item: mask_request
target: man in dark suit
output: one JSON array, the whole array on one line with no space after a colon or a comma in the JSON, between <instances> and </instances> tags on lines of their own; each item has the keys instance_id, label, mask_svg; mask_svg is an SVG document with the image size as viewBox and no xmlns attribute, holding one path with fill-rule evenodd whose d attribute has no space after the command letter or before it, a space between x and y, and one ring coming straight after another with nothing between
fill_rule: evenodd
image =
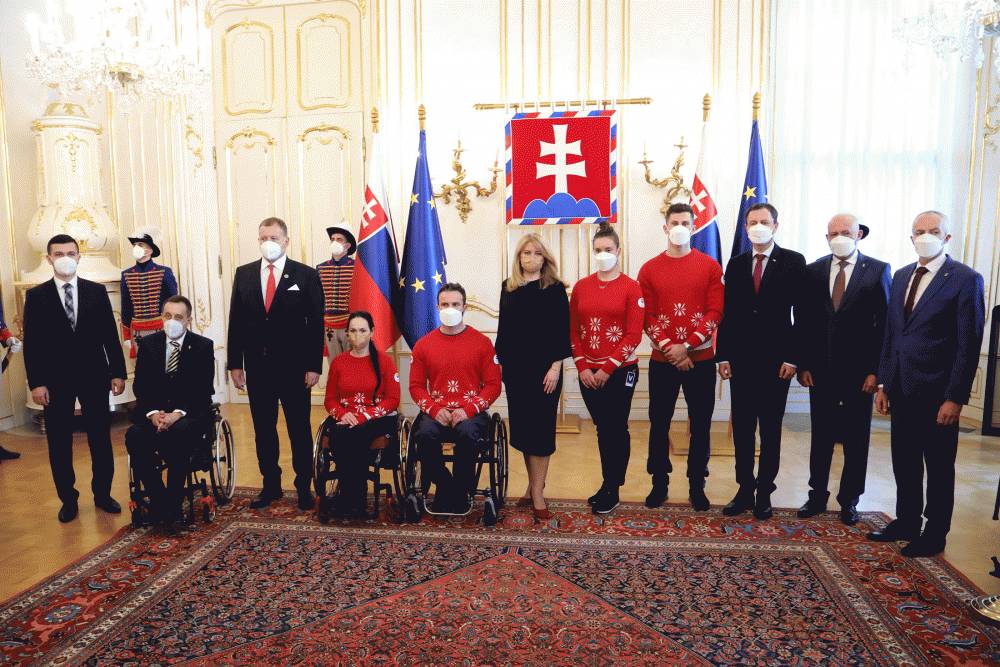
<instances>
[{"instance_id":1,"label":"man in dark suit","mask_svg":"<svg viewBox=\"0 0 1000 667\"><path fill-rule=\"evenodd\" d=\"M283 409L291 445L299 509L307 510L313 507L314 499L310 488L312 475L312 436L310 420L310 390L320 378L324 348L323 293L317 271L285 256L289 241L286 223L278 218L267 218L259 226L262 259L239 267L234 277L228 333L228 367L235 387L248 390L255 433L258 460L263 479L263 490L251 503L252 508L261 508L282 497L280 468L278 462L277 414L279 401Z\"/></svg>"},{"instance_id":2,"label":"man in dark suit","mask_svg":"<svg viewBox=\"0 0 1000 667\"><path fill-rule=\"evenodd\" d=\"M174 295L166 300L163 310L164 329L142 337L139 343L133 386L137 402L133 417L134 424L126 432L125 440L137 478L142 480L149 495L153 518L165 524L170 530L180 517L184 486L189 472L192 451L208 427L214 390L214 352L212 340L189 331L191 316L191 303L186 297ZM164 490L162 476L154 468L162 458L168 464L167 486Z\"/></svg>"},{"instance_id":3,"label":"man in dark suit","mask_svg":"<svg viewBox=\"0 0 1000 667\"><path fill-rule=\"evenodd\" d=\"M827 490L835 441L843 443L844 463L838 496L843 524L852 525L858 522L857 503L864 490L868 457L873 397L877 387L877 373L883 338L891 274L888 263L860 254L856 243L869 232L852 214L838 214L828 222L826 237L832 253L806 266L801 301L796 310L796 329L800 354L798 373L799 384L809 388L811 425L809 497L798 513L799 518L809 518L825 511L829 494Z\"/></svg>"},{"instance_id":4,"label":"man in dark suit","mask_svg":"<svg viewBox=\"0 0 1000 667\"><path fill-rule=\"evenodd\" d=\"M891 449L893 470L897 486L896 518L883 530L870 533L869 538L878 541L910 540L900 553L908 557L931 556L944 551L952 517L959 419L963 405L967 404L978 363L985 322L984 282L981 274L947 256L943 246L951 238L948 218L938 211L927 211L917 216L912 227L912 240L920 261L896 271L892 282L885 336L878 373L879 389L875 401L880 414L891 414ZM927 468L927 492L924 504L923 476ZM927 521L921 534L921 512Z\"/></svg>"},{"instance_id":5,"label":"man in dark suit","mask_svg":"<svg viewBox=\"0 0 1000 667\"><path fill-rule=\"evenodd\" d=\"M796 374L797 352L793 330L792 314L805 264L804 257L799 253L779 247L772 239L778 227L778 211L769 203L758 203L747 211L746 228L753 250L730 259L725 272L725 293L726 313L719 328L717 349L718 371L723 380L731 380L731 407L736 473L739 491L723 511L726 516L734 516L751 509L758 520L769 519L773 514L770 498L779 466L782 423L790 380ZM757 427L760 431L760 458L756 478L753 474Z\"/></svg>"},{"instance_id":6,"label":"man in dark suit","mask_svg":"<svg viewBox=\"0 0 1000 667\"><path fill-rule=\"evenodd\" d=\"M96 506L109 513L120 513L121 507L110 495L114 464L110 435L109 389L117 396L124 392L126 372L117 326L106 290L102 285L77 277L76 272L80 256L78 243L68 235L58 234L47 243L47 260L54 268L54 277L26 292L24 319L24 349L26 370L32 401L43 407L51 470L62 506L57 516L61 522L69 522L78 515L78 502L72 458L74 404L79 400L86 428L92 463L92 490Z\"/></svg>"}]
</instances>

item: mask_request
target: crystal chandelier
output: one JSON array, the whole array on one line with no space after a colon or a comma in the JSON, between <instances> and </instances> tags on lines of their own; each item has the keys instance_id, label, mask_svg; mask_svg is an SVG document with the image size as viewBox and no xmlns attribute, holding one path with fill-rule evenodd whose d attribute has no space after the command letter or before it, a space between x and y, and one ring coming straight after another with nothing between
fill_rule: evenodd
<instances>
[{"instance_id":1,"label":"crystal chandelier","mask_svg":"<svg viewBox=\"0 0 1000 667\"><path fill-rule=\"evenodd\" d=\"M987 40L1000 37L1000 0L933 0L923 13L905 17L897 31L898 35L910 42L931 47L940 58L957 53L962 60L974 59L977 68L982 67L988 50ZM994 48L993 71L1000 71L1000 44Z\"/></svg>"},{"instance_id":2,"label":"crystal chandelier","mask_svg":"<svg viewBox=\"0 0 1000 667\"><path fill-rule=\"evenodd\" d=\"M109 91L122 101L133 104L160 96L187 96L197 99L209 80L208 70L196 61L197 46L196 21L193 6L182 7L178 16L174 14L174 0L72 0L66 3L66 15L61 14L57 4L49 0L45 18L30 13L25 20L32 49L27 59L27 69L30 76L57 90L64 99L72 94L93 97L99 92Z\"/></svg>"}]
</instances>

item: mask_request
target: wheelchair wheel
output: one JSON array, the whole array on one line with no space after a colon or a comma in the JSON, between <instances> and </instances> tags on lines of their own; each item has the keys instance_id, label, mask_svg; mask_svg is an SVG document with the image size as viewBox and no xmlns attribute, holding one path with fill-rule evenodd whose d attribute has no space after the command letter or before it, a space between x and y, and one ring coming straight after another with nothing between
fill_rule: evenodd
<instances>
[{"instance_id":1,"label":"wheelchair wheel","mask_svg":"<svg viewBox=\"0 0 1000 667\"><path fill-rule=\"evenodd\" d=\"M491 497L487 497L484 504L483 522L485 526L490 527L495 526L498 520L498 514L497 507L494 503L494 499Z\"/></svg>"},{"instance_id":2,"label":"wheelchair wheel","mask_svg":"<svg viewBox=\"0 0 1000 667\"><path fill-rule=\"evenodd\" d=\"M412 425L408 420L404 420L400 432L400 442L402 481L402 485L405 496L401 496L403 519L409 522L418 522L422 514L422 500L420 496L423 482L421 472L421 467L417 453L415 443L411 436Z\"/></svg>"},{"instance_id":3,"label":"wheelchair wheel","mask_svg":"<svg viewBox=\"0 0 1000 667\"><path fill-rule=\"evenodd\" d=\"M326 434L326 420L318 428L314 438L313 455L313 479L315 494L322 500L326 495L325 482L326 466L323 453L324 445L328 443L328 437Z\"/></svg>"},{"instance_id":4,"label":"wheelchair wheel","mask_svg":"<svg viewBox=\"0 0 1000 667\"><path fill-rule=\"evenodd\" d=\"M211 484L214 496L219 505L226 504L233 497L236 484L236 474L235 443L229 423L225 418L219 417L215 425L215 439L212 446L212 464L210 468Z\"/></svg>"},{"instance_id":5,"label":"wheelchair wheel","mask_svg":"<svg viewBox=\"0 0 1000 667\"><path fill-rule=\"evenodd\" d=\"M494 413L492 421L492 439L494 451L494 459L495 471L491 470L491 481L495 480L496 508L499 512L504 506L508 488L509 466L509 440L507 427L500 413Z\"/></svg>"},{"instance_id":6,"label":"wheelchair wheel","mask_svg":"<svg viewBox=\"0 0 1000 667\"><path fill-rule=\"evenodd\" d=\"M397 522L402 522L406 520L405 511L405 498L407 489L405 475L405 459L412 425L410 420L400 415L398 422L398 432L397 443L398 449L396 453L399 464L391 470L393 490L393 495L389 503L394 511L393 519Z\"/></svg>"}]
</instances>

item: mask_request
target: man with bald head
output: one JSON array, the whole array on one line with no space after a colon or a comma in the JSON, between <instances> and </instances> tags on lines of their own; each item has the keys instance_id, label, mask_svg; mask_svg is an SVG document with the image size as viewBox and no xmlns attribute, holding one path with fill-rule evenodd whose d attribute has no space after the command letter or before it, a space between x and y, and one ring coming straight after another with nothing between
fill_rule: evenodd
<instances>
[{"instance_id":1,"label":"man with bald head","mask_svg":"<svg viewBox=\"0 0 1000 667\"><path fill-rule=\"evenodd\" d=\"M832 253L807 266L796 328L800 351L798 382L810 392L811 435L809 497L798 513L799 518L808 518L827 510L829 476L835 442L842 443L844 463L837 499L841 509L840 518L845 525L852 525L858 522L857 504L864 491L868 456L873 396L877 388L877 374L883 340L891 274L888 263L860 254L857 243L870 231L853 214L843 213L834 216L827 224L826 238Z\"/></svg>"},{"instance_id":2,"label":"man with bald head","mask_svg":"<svg viewBox=\"0 0 1000 667\"><path fill-rule=\"evenodd\" d=\"M897 487L896 519L881 530L867 535L874 541L910 541L900 552L907 557L933 556L944 551L952 517L959 418L964 404L968 402L981 348L985 319L984 281L979 273L946 255L945 246L951 237L948 217L937 211L924 211L913 220L911 239L919 260L897 271L893 278L875 402L880 414L891 414L891 447L893 471ZM927 475L926 504L924 500L924 467ZM921 532L922 514L926 521Z\"/></svg>"}]
</instances>

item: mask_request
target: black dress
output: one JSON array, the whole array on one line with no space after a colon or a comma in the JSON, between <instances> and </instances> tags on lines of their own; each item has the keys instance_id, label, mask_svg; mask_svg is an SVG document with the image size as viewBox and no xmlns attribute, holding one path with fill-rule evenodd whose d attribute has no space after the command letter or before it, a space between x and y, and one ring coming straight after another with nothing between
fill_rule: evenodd
<instances>
[{"instance_id":1,"label":"black dress","mask_svg":"<svg viewBox=\"0 0 1000 667\"><path fill-rule=\"evenodd\" d=\"M502 285L498 329L495 348L502 367L503 377L508 403L508 411L512 446L527 455L548 456L555 452L555 433L558 404L562 386L562 375L554 392L549 394L544 393L543 380L552 363L571 356L569 333L569 306L565 287L557 282L542 290L537 279L527 283L513 292L508 292Z\"/></svg>"}]
</instances>

